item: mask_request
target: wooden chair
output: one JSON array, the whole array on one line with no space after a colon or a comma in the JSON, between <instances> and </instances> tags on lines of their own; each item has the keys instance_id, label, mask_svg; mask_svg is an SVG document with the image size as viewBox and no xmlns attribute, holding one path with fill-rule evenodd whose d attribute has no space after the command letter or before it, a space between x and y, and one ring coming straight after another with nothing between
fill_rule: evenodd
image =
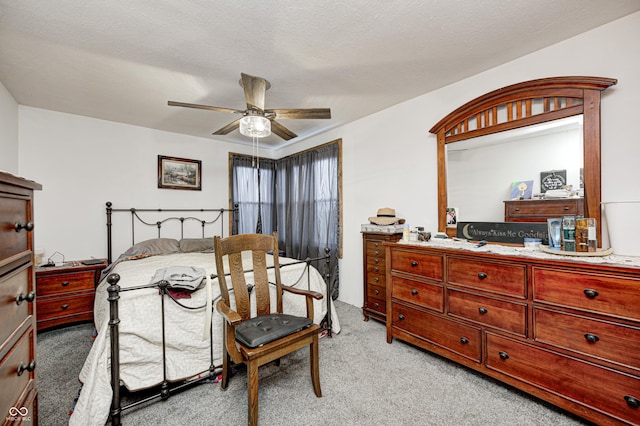
<instances>
[{"instance_id":1,"label":"wooden chair","mask_svg":"<svg viewBox=\"0 0 640 426\"><path fill-rule=\"evenodd\" d=\"M322 397L320 384L318 353L318 334L320 327L312 322L313 316L313 299L321 299L323 295L317 292L297 289L282 285L279 265L277 232L272 235L258 234L244 234L231 236L226 238L214 237L214 246L218 281L220 286L221 298L216 305L217 310L225 320L224 333L223 366L221 389L226 390L230 374L230 360L237 364L244 363L247 368L248 406L248 425L257 425L258 415L258 368L263 365L306 346L310 347L311 377L315 393L318 397ZM305 296L306 300L307 317L296 317L283 314L283 291ZM268 251L272 253L274 265L272 274L277 296L275 302L275 306L272 312L266 256ZM230 275L235 301L235 310L233 310L226 278L226 274ZM251 252L252 265L243 265L242 252ZM253 287L250 291L245 275L247 270L253 270ZM251 292L255 293L255 317L251 318ZM226 255L228 260L228 273L222 258Z\"/></svg>"}]
</instances>

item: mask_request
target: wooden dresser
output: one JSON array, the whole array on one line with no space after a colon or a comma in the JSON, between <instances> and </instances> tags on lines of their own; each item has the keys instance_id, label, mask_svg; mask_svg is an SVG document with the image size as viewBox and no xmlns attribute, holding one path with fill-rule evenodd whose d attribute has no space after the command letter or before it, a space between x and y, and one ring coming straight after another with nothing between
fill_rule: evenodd
<instances>
[{"instance_id":1,"label":"wooden dresser","mask_svg":"<svg viewBox=\"0 0 640 426\"><path fill-rule=\"evenodd\" d=\"M366 322L371 317L384 322L386 319L386 289L385 248L383 245L384 241L396 242L402 237L402 233L362 232L363 242L363 257L364 297L363 314Z\"/></svg>"},{"instance_id":2,"label":"wooden dresser","mask_svg":"<svg viewBox=\"0 0 640 426\"><path fill-rule=\"evenodd\" d=\"M0 414L3 424L38 424L37 401L36 362L35 295L33 261L33 191L42 189L40 184L0 171Z\"/></svg>"},{"instance_id":3,"label":"wooden dresser","mask_svg":"<svg viewBox=\"0 0 640 426\"><path fill-rule=\"evenodd\" d=\"M468 250L398 243L385 243L387 251L387 342L398 338L443 356L538 397L597 424L640 424L640 267L590 263L549 258L540 259L515 255L501 255Z\"/></svg>"},{"instance_id":4,"label":"wooden dresser","mask_svg":"<svg viewBox=\"0 0 640 426\"><path fill-rule=\"evenodd\" d=\"M38 299L37 306L37 330L40 331L52 327L83 321L92 321L95 290L101 272L107 265L107 259L101 259L101 263L90 265L86 265L79 261L66 262L63 266L51 267L36 267L36 287Z\"/></svg>"},{"instance_id":5,"label":"wooden dresser","mask_svg":"<svg viewBox=\"0 0 640 426\"><path fill-rule=\"evenodd\" d=\"M584 198L569 198L565 199L548 199L526 200L515 200L505 201L505 222L546 222L548 218L558 218L567 215L584 215Z\"/></svg>"}]
</instances>

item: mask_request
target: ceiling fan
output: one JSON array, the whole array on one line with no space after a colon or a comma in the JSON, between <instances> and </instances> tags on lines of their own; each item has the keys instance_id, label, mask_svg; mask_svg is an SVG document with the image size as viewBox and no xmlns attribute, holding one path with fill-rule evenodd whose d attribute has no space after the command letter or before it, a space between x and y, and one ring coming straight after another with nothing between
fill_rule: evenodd
<instances>
[{"instance_id":1,"label":"ceiling fan","mask_svg":"<svg viewBox=\"0 0 640 426\"><path fill-rule=\"evenodd\" d=\"M264 109L266 91L271 87L270 83L265 79L241 73L240 85L243 87L246 101L247 109L243 110L196 104L168 101L168 105L240 114L241 117L212 133L214 135L225 135L237 129L244 135L261 137L268 136L271 130L277 135L285 140L289 140L297 136L294 132L277 122L276 119L331 119L331 112L329 108L291 109ZM265 131L263 126L269 127L270 131ZM261 127L256 128L256 124Z\"/></svg>"}]
</instances>

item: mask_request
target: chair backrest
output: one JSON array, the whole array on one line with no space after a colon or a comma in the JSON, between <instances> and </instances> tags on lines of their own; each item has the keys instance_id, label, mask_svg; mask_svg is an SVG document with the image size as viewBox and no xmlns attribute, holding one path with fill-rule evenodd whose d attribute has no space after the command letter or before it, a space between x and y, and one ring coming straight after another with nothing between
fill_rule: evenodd
<instances>
[{"instance_id":1,"label":"chair backrest","mask_svg":"<svg viewBox=\"0 0 640 426\"><path fill-rule=\"evenodd\" d=\"M278 237L276 231L272 234L243 234L230 236L226 238L214 237L214 249L218 279L222 300L231 307L229 288L227 284L227 275L231 278L237 312L244 321L251 317L251 300L247 284L253 284L253 290L255 294L256 308L256 315L262 315L271 313L271 306L267 262L267 253L271 252L274 263L273 267L277 296L275 312L282 313L282 291L280 275L278 252ZM246 265L243 261L242 252L252 252ZM253 282L248 283L245 275L248 271L253 273ZM223 260L226 255L228 260L228 271Z\"/></svg>"}]
</instances>

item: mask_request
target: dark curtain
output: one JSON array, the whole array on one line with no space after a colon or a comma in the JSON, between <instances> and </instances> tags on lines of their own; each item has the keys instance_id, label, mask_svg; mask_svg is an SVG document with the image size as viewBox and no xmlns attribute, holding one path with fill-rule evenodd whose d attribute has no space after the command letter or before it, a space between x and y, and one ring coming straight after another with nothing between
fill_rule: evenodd
<instances>
[{"instance_id":1,"label":"dark curtain","mask_svg":"<svg viewBox=\"0 0 640 426\"><path fill-rule=\"evenodd\" d=\"M339 296L338 269L339 243L340 239L339 164L339 142L334 142L277 160L260 159L260 164L262 233L270 233L277 229L279 236L279 248L286 257L301 259L321 257L325 255L325 247L330 249L330 270L331 295L334 300ZM232 155L231 162L232 172L232 203L239 203L239 228L236 233L254 233L258 227L258 194L257 189L258 171L252 157L241 155ZM313 264L321 273L325 273L324 260Z\"/></svg>"},{"instance_id":2,"label":"dark curtain","mask_svg":"<svg viewBox=\"0 0 640 426\"><path fill-rule=\"evenodd\" d=\"M268 159L259 159L259 164L254 157L236 154L231 154L231 194L232 204L238 204L239 212L239 221L237 225L233 224L233 234L256 233L271 233L276 229L275 190L275 161ZM260 181L260 193L258 193L258 181Z\"/></svg>"},{"instance_id":3,"label":"dark curtain","mask_svg":"<svg viewBox=\"0 0 640 426\"><path fill-rule=\"evenodd\" d=\"M339 202L339 157L339 144L332 143L278 160L276 166L276 186L278 193L276 198L277 224L280 241L287 257L302 259L324 256L326 247L330 249L330 280L333 300L339 296L338 272L340 203ZM324 264L316 264L315 266L319 271L324 272Z\"/></svg>"}]
</instances>

